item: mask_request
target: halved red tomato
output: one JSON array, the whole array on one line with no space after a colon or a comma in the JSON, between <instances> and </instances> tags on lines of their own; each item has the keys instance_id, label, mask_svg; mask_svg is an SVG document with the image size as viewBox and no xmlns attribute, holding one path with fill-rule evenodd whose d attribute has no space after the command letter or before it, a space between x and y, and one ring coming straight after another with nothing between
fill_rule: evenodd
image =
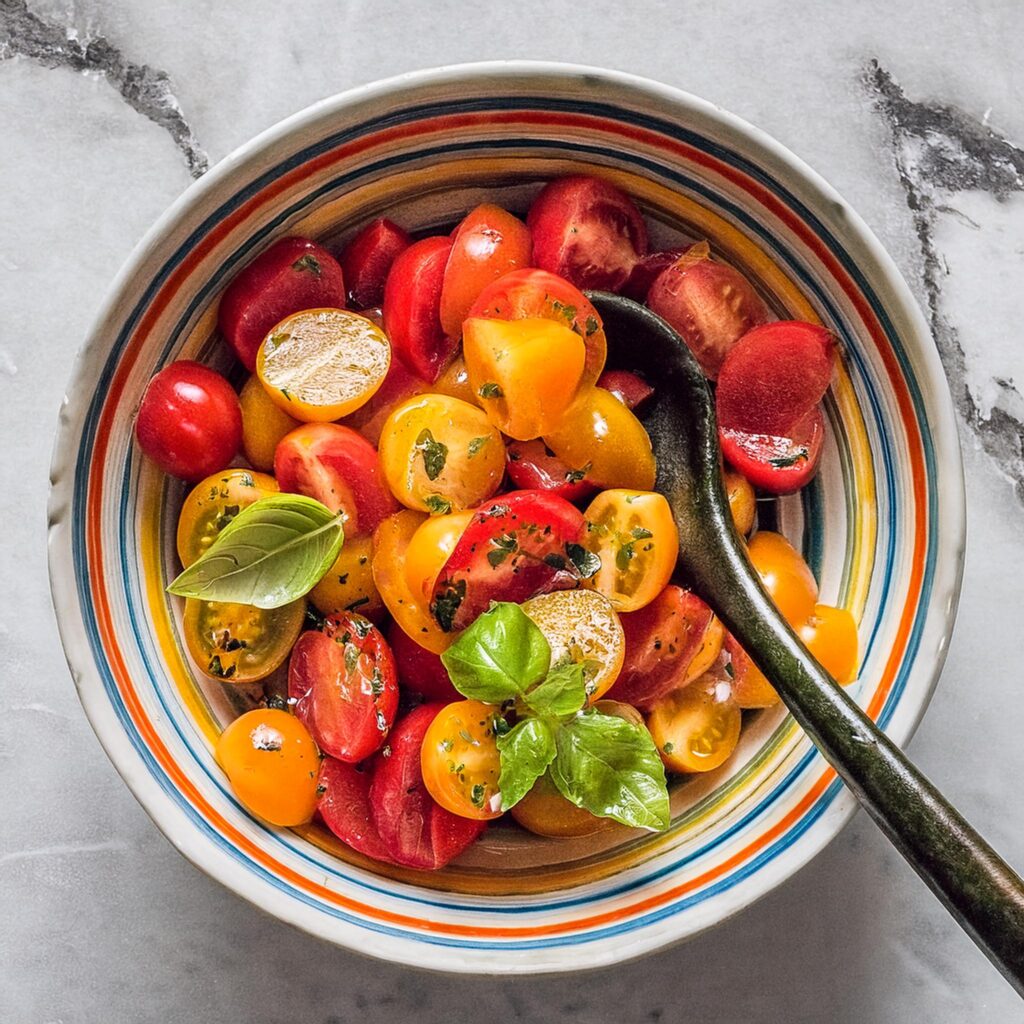
<instances>
[{"instance_id":1,"label":"halved red tomato","mask_svg":"<svg viewBox=\"0 0 1024 1024\"><path fill-rule=\"evenodd\" d=\"M794 493L807 484L817 471L824 442L824 419L820 407L815 407L784 436L760 433L752 433L719 426L719 438L724 458L753 485L767 492L780 495Z\"/></svg>"},{"instance_id":2,"label":"halved red tomato","mask_svg":"<svg viewBox=\"0 0 1024 1024\"><path fill-rule=\"evenodd\" d=\"M650 253L644 256L634 265L629 277L620 290L623 295L641 302L645 301L653 283L666 268L673 265L687 250L689 245Z\"/></svg>"},{"instance_id":3,"label":"halved red tomato","mask_svg":"<svg viewBox=\"0 0 1024 1024\"><path fill-rule=\"evenodd\" d=\"M514 491L486 502L476 511L437 578L430 607L435 618L445 631L460 630L471 624L494 600L520 603L537 594L579 586L582 572L575 562L586 555L580 543L585 529L582 513L563 499L542 490Z\"/></svg>"},{"instance_id":4,"label":"halved red tomato","mask_svg":"<svg viewBox=\"0 0 1024 1024\"><path fill-rule=\"evenodd\" d=\"M536 489L549 492L571 502L582 500L596 491L596 485L586 479L586 468L571 468L551 452L540 438L530 441L514 441L507 446L507 473L513 484L520 489Z\"/></svg>"},{"instance_id":5,"label":"halved red tomato","mask_svg":"<svg viewBox=\"0 0 1024 1024\"><path fill-rule=\"evenodd\" d=\"M372 776L370 766L359 766L327 756L321 763L318 780L319 799L317 809L326 826L341 840L355 850L375 860L393 862L388 850L381 839L373 817L370 795Z\"/></svg>"},{"instance_id":6,"label":"halved red tomato","mask_svg":"<svg viewBox=\"0 0 1024 1024\"><path fill-rule=\"evenodd\" d=\"M404 229L386 218L378 218L365 227L346 244L339 257L352 306L357 309L379 306L383 300L386 279L394 261L403 251L412 245L412 238Z\"/></svg>"}]
</instances>

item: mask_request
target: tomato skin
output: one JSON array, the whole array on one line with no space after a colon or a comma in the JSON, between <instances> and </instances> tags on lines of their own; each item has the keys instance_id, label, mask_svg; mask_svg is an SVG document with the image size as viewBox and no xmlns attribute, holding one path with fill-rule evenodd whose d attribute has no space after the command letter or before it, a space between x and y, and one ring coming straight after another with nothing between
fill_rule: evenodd
<instances>
[{"instance_id":1,"label":"tomato skin","mask_svg":"<svg viewBox=\"0 0 1024 1024\"><path fill-rule=\"evenodd\" d=\"M722 645L721 631L715 632L716 620L710 608L691 591L669 584L654 601L638 611L625 613L620 616L626 640L625 659L619 677L608 693L608 697L646 710L662 697L691 680L695 660L700 656L705 643Z\"/></svg>"},{"instance_id":2,"label":"tomato skin","mask_svg":"<svg viewBox=\"0 0 1024 1024\"><path fill-rule=\"evenodd\" d=\"M769 531L759 531L748 543L748 555L766 590L781 614L794 629L798 629L808 621L814 612L818 594L817 584L809 567L802 557L783 535Z\"/></svg>"},{"instance_id":3,"label":"tomato skin","mask_svg":"<svg viewBox=\"0 0 1024 1024\"><path fill-rule=\"evenodd\" d=\"M369 768L355 765L327 756L322 760L317 788L322 791L317 806L320 816L330 831L354 850L378 861L393 863L387 848L382 841L373 817L370 793L372 774Z\"/></svg>"},{"instance_id":4,"label":"tomato skin","mask_svg":"<svg viewBox=\"0 0 1024 1024\"><path fill-rule=\"evenodd\" d=\"M320 307L345 308L347 298L342 267L325 248L307 239L288 236L275 243L248 264L236 275L223 294L218 309L218 323L221 331L245 367L251 372L255 369L257 351L264 338L273 326L289 315L301 310Z\"/></svg>"},{"instance_id":5,"label":"tomato skin","mask_svg":"<svg viewBox=\"0 0 1024 1024\"><path fill-rule=\"evenodd\" d=\"M272 472L274 467L274 457L277 445L284 436L301 425L299 421L280 409L267 393L258 377L254 374L248 378L239 396L242 419L242 447L246 458L253 467L264 472Z\"/></svg>"},{"instance_id":6,"label":"tomato skin","mask_svg":"<svg viewBox=\"0 0 1024 1024\"><path fill-rule=\"evenodd\" d=\"M734 268L711 258L708 243L702 242L691 247L655 279L647 294L647 305L671 325L684 339L708 377L716 379L728 353L745 333L767 322L770 315L766 305L746 278Z\"/></svg>"},{"instance_id":7,"label":"tomato skin","mask_svg":"<svg viewBox=\"0 0 1024 1024\"><path fill-rule=\"evenodd\" d=\"M296 716L305 724L321 750L335 758L352 763L359 762L381 747L394 720L398 705L397 673L391 651L379 630L368 620L356 613L328 616L321 630L308 630L301 635L293 648L289 665L288 688Z\"/></svg>"},{"instance_id":8,"label":"tomato skin","mask_svg":"<svg viewBox=\"0 0 1024 1024\"><path fill-rule=\"evenodd\" d=\"M532 234L534 263L539 267L566 278L581 289L619 290L626 282L639 258L647 251L647 232L643 217L630 197L609 182L592 176L572 175L549 182L536 197L528 213L527 224Z\"/></svg>"},{"instance_id":9,"label":"tomato skin","mask_svg":"<svg viewBox=\"0 0 1024 1024\"><path fill-rule=\"evenodd\" d=\"M536 782L529 792L510 809L510 814L517 823L532 833L550 838L571 838L588 836L609 830L618 824L611 819L597 817L563 797L548 773L544 773Z\"/></svg>"},{"instance_id":10,"label":"tomato skin","mask_svg":"<svg viewBox=\"0 0 1024 1024\"><path fill-rule=\"evenodd\" d=\"M755 709L771 707L779 703L780 698L765 676L731 634L727 634L723 647L727 660L728 668L725 674L731 687L733 699L741 709Z\"/></svg>"},{"instance_id":11,"label":"tomato skin","mask_svg":"<svg viewBox=\"0 0 1024 1024\"><path fill-rule=\"evenodd\" d=\"M785 436L749 433L719 426L719 440L724 458L756 487L771 494L782 495L794 493L804 487L817 472L824 444L824 419L820 407L816 407Z\"/></svg>"},{"instance_id":12,"label":"tomato skin","mask_svg":"<svg viewBox=\"0 0 1024 1024\"><path fill-rule=\"evenodd\" d=\"M433 703L423 705L413 710L395 724L389 741L390 755L385 757L381 751L373 759L370 799L378 832L392 860L405 866L426 870L440 869L470 846L486 828L486 821L465 818L451 813L436 803L426 789L421 768L421 751L426 730L444 705Z\"/></svg>"},{"instance_id":13,"label":"tomato skin","mask_svg":"<svg viewBox=\"0 0 1024 1024\"><path fill-rule=\"evenodd\" d=\"M684 246L650 253L644 256L634 265L629 277L620 290L622 295L644 303L654 282L663 271L677 262L691 246Z\"/></svg>"},{"instance_id":14,"label":"tomato skin","mask_svg":"<svg viewBox=\"0 0 1024 1024\"><path fill-rule=\"evenodd\" d=\"M308 598L322 614L330 616L355 611L365 617L375 621L381 617L385 607L372 577L372 537L367 535L357 536L346 536L339 555L327 573L308 594Z\"/></svg>"},{"instance_id":15,"label":"tomato skin","mask_svg":"<svg viewBox=\"0 0 1024 1024\"><path fill-rule=\"evenodd\" d=\"M454 687L439 655L421 646L413 639L409 637L397 623L392 623L388 633L388 638L395 661L400 685L403 689L417 694L431 701L456 701L461 699L461 695Z\"/></svg>"},{"instance_id":16,"label":"tomato skin","mask_svg":"<svg viewBox=\"0 0 1024 1024\"><path fill-rule=\"evenodd\" d=\"M385 286L383 308L385 330L395 353L411 372L430 383L438 379L457 349L457 340L446 336L440 320L440 301L445 269L452 246L451 239L437 236L420 240L401 253L392 264Z\"/></svg>"},{"instance_id":17,"label":"tomato skin","mask_svg":"<svg viewBox=\"0 0 1024 1024\"><path fill-rule=\"evenodd\" d=\"M650 732L666 766L672 770L684 773L702 773L719 767L733 754L739 738L742 718L740 709L733 699L727 682L705 676L684 687L673 691L658 700L650 710L647 721Z\"/></svg>"},{"instance_id":18,"label":"tomato skin","mask_svg":"<svg viewBox=\"0 0 1024 1024\"><path fill-rule=\"evenodd\" d=\"M750 482L741 474L732 470L723 469L723 483L727 496L733 521L737 532L745 536L752 530L756 514L756 498Z\"/></svg>"},{"instance_id":19,"label":"tomato skin","mask_svg":"<svg viewBox=\"0 0 1024 1024\"><path fill-rule=\"evenodd\" d=\"M579 501L593 494L596 488L584 475L578 480L579 472L568 466L547 449L540 438L528 441L513 441L507 447L507 474L514 485L520 489L535 489L547 491L571 502Z\"/></svg>"},{"instance_id":20,"label":"tomato skin","mask_svg":"<svg viewBox=\"0 0 1024 1024\"><path fill-rule=\"evenodd\" d=\"M348 535L368 534L399 507L384 479L376 450L367 440L350 428L333 423L306 424L285 436L278 445L275 455L275 473L281 492L302 494L315 498L333 510L340 510L346 515L345 530Z\"/></svg>"},{"instance_id":21,"label":"tomato skin","mask_svg":"<svg viewBox=\"0 0 1024 1024\"><path fill-rule=\"evenodd\" d=\"M636 374L625 370L605 370L597 382L598 387L608 391L632 411L643 405L654 393L654 389Z\"/></svg>"},{"instance_id":22,"label":"tomato skin","mask_svg":"<svg viewBox=\"0 0 1024 1024\"><path fill-rule=\"evenodd\" d=\"M445 631L464 629L488 608L492 600L520 603L535 595L559 589L570 589L579 585L580 579L567 555L566 544L580 544L584 529L584 517L573 505L547 492L533 490L510 492L488 502L476 511L438 577L433 590L431 611Z\"/></svg>"},{"instance_id":23,"label":"tomato skin","mask_svg":"<svg viewBox=\"0 0 1024 1024\"><path fill-rule=\"evenodd\" d=\"M142 451L166 473L190 481L198 480L224 469L235 457L242 442L242 417L238 397L226 379L214 371L196 362L183 360L170 364L151 379L143 395L135 425L136 438Z\"/></svg>"},{"instance_id":24,"label":"tomato skin","mask_svg":"<svg viewBox=\"0 0 1024 1024\"><path fill-rule=\"evenodd\" d=\"M810 651L835 680L843 686L856 679L859 655L859 645L856 623L851 613L846 609L817 604L809 620L797 630L799 635Z\"/></svg>"},{"instance_id":25,"label":"tomato skin","mask_svg":"<svg viewBox=\"0 0 1024 1024\"><path fill-rule=\"evenodd\" d=\"M409 371L400 359L392 359L388 372L380 387L367 403L345 418L343 424L357 431L373 445L378 446L385 423L394 408L409 398L430 390L430 384Z\"/></svg>"},{"instance_id":26,"label":"tomato skin","mask_svg":"<svg viewBox=\"0 0 1024 1024\"><path fill-rule=\"evenodd\" d=\"M522 221L495 204L483 204L468 213L452 234L452 246L445 270L440 302L440 320L446 335L455 338L461 336L463 323L476 299L486 286L507 272L530 265L532 246L530 232Z\"/></svg>"},{"instance_id":27,"label":"tomato skin","mask_svg":"<svg viewBox=\"0 0 1024 1024\"><path fill-rule=\"evenodd\" d=\"M348 297L354 309L380 306L383 300L386 280L391 267L397 257L414 243L409 233L387 218L378 218L359 231L345 246L338 257L348 289Z\"/></svg>"}]
</instances>

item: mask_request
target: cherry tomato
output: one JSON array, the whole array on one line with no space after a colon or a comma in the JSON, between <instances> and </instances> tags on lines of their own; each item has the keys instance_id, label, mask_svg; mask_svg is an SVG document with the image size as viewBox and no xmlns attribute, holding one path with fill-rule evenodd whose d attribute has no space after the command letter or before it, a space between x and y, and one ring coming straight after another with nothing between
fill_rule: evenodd
<instances>
[{"instance_id":1,"label":"cherry tomato","mask_svg":"<svg viewBox=\"0 0 1024 1024\"><path fill-rule=\"evenodd\" d=\"M427 394L408 399L393 410L382 431L379 453L385 477L395 497L407 507L438 514L475 505L493 495L504 477L505 454L502 436L478 407L445 395Z\"/></svg>"},{"instance_id":2,"label":"cherry tomato","mask_svg":"<svg viewBox=\"0 0 1024 1024\"><path fill-rule=\"evenodd\" d=\"M616 291L626 283L635 265L647 249L647 232L642 215L630 198L609 182L589 176L571 175L548 183L533 202L526 221L533 236L534 261L537 266L566 278L580 288Z\"/></svg>"},{"instance_id":3,"label":"cherry tomato","mask_svg":"<svg viewBox=\"0 0 1024 1024\"><path fill-rule=\"evenodd\" d=\"M634 266L629 277L620 290L621 294L640 302L645 301L652 285L664 270L677 262L690 247L684 246L646 254Z\"/></svg>"},{"instance_id":4,"label":"cherry tomato","mask_svg":"<svg viewBox=\"0 0 1024 1024\"><path fill-rule=\"evenodd\" d=\"M483 290L469 312L469 317L500 320L549 319L568 327L584 340L586 351L585 367L581 387L595 383L604 368L607 355L607 342L600 315L584 294L564 278L540 269L522 269L507 273Z\"/></svg>"},{"instance_id":5,"label":"cherry tomato","mask_svg":"<svg viewBox=\"0 0 1024 1024\"><path fill-rule=\"evenodd\" d=\"M437 393L460 399L470 404L480 404L480 400L473 388L470 380L464 357L459 353L444 372L438 379L431 390Z\"/></svg>"},{"instance_id":6,"label":"cherry tomato","mask_svg":"<svg viewBox=\"0 0 1024 1024\"><path fill-rule=\"evenodd\" d=\"M512 817L524 828L533 833L550 838L569 838L589 836L607 830L616 824L610 819L600 818L566 800L546 772L535 783L531 789L510 811Z\"/></svg>"},{"instance_id":7,"label":"cherry tomato","mask_svg":"<svg viewBox=\"0 0 1024 1024\"><path fill-rule=\"evenodd\" d=\"M410 586L406 572L406 555L410 542L421 524L428 519L425 515L407 509L385 519L374 533L372 566L374 580L383 601L400 628L422 646L435 653L442 653L451 643L455 636L441 630L429 610L429 601L421 595L417 595Z\"/></svg>"},{"instance_id":8,"label":"cherry tomato","mask_svg":"<svg viewBox=\"0 0 1024 1024\"><path fill-rule=\"evenodd\" d=\"M654 394L654 389L636 374L625 370L605 370L598 379L597 386L608 391L631 410L638 408Z\"/></svg>"},{"instance_id":9,"label":"cherry tomato","mask_svg":"<svg viewBox=\"0 0 1024 1024\"><path fill-rule=\"evenodd\" d=\"M584 340L566 326L541 317L511 321L471 318L464 323L463 348L470 381L490 421L504 433L518 440L530 440L556 428L579 393L586 355Z\"/></svg>"},{"instance_id":10,"label":"cherry tomato","mask_svg":"<svg viewBox=\"0 0 1024 1024\"><path fill-rule=\"evenodd\" d=\"M859 646L856 623L851 613L846 609L817 604L809 620L798 629L800 637L811 652L839 684L849 684L856 678L859 654Z\"/></svg>"},{"instance_id":11,"label":"cherry tomato","mask_svg":"<svg viewBox=\"0 0 1024 1024\"><path fill-rule=\"evenodd\" d=\"M317 809L326 826L340 839L353 849L376 861L391 862L390 854L380 838L373 815L370 799L371 772L368 767L350 764L331 757L325 757L320 767L318 789L320 793Z\"/></svg>"},{"instance_id":12,"label":"cherry tomato","mask_svg":"<svg viewBox=\"0 0 1024 1024\"><path fill-rule=\"evenodd\" d=\"M257 352L268 331L286 317L301 310L323 307L343 308L346 304L346 290L341 266L326 249L307 239L290 237L279 240L261 253L238 273L226 289L219 303L218 322L221 331L249 372L255 369Z\"/></svg>"},{"instance_id":13,"label":"cherry tomato","mask_svg":"<svg viewBox=\"0 0 1024 1024\"><path fill-rule=\"evenodd\" d=\"M498 785L501 767L496 741L497 732L507 727L496 707L474 700L461 700L446 706L436 714L425 733L421 750L421 767L424 784L432 797L441 807L464 818L487 820L501 816L501 797Z\"/></svg>"},{"instance_id":14,"label":"cherry tomato","mask_svg":"<svg viewBox=\"0 0 1024 1024\"><path fill-rule=\"evenodd\" d=\"M384 605L374 582L372 572L372 536L347 536L338 557L325 575L309 593L309 599L323 615L336 615L353 611L376 621L384 610Z\"/></svg>"},{"instance_id":15,"label":"cherry tomato","mask_svg":"<svg viewBox=\"0 0 1024 1024\"><path fill-rule=\"evenodd\" d=\"M368 402L384 381L391 359L390 345L382 329L365 316L347 310L320 308L301 311L285 318L271 329L258 350L256 372L268 395L281 410L303 422L328 422L349 414Z\"/></svg>"},{"instance_id":16,"label":"cherry tomato","mask_svg":"<svg viewBox=\"0 0 1024 1024\"><path fill-rule=\"evenodd\" d=\"M541 439L526 441L514 441L507 446L507 473L514 486L523 489L536 489L548 491L568 501L576 502L592 494L596 488L586 477L586 473L578 468L571 468L559 459L547 448Z\"/></svg>"},{"instance_id":17,"label":"cherry tomato","mask_svg":"<svg viewBox=\"0 0 1024 1024\"><path fill-rule=\"evenodd\" d=\"M356 430L373 445L378 445L385 424L392 411L405 400L431 389L427 383L410 372L400 359L392 359L388 372L378 390L365 404L345 418L344 425Z\"/></svg>"},{"instance_id":18,"label":"cherry tomato","mask_svg":"<svg viewBox=\"0 0 1024 1024\"><path fill-rule=\"evenodd\" d=\"M761 530L748 543L748 554L766 589L781 614L794 629L798 629L808 621L814 612L818 591L817 584L810 569L801 556L785 537L777 533Z\"/></svg>"},{"instance_id":19,"label":"cherry tomato","mask_svg":"<svg viewBox=\"0 0 1024 1024\"><path fill-rule=\"evenodd\" d=\"M432 599L435 583L474 515L471 510L429 517L417 527L410 539L404 555L404 573L407 584L418 601L427 604Z\"/></svg>"},{"instance_id":20,"label":"cherry tomato","mask_svg":"<svg viewBox=\"0 0 1024 1024\"><path fill-rule=\"evenodd\" d=\"M430 610L444 631L464 629L495 601L521 602L537 594L579 586L580 573L572 559L582 539L584 524L582 513L566 501L544 491L516 491L494 498L475 512L436 581Z\"/></svg>"},{"instance_id":21,"label":"cherry tomato","mask_svg":"<svg viewBox=\"0 0 1024 1024\"><path fill-rule=\"evenodd\" d=\"M780 698L765 676L741 647L731 634L726 634L724 645L725 659L724 678L729 682L734 702L742 709L752 709L772 707L778 703Z\"/></svg>"},{"instance_id":22,"label":"cherry tomato","mask_svg":"<svg viewBox=\"0 0 1024 1024\"><path fill-rule=\"evenodd\" d=\"M267 677L283 664L301 631L305 616L306 602L304 598L275 609L260 609L248 604L208 602L196 599L186 599L183 617L183 636L190 655L204 673L229 683L251 683Z\"/></svg>"},{"instance_id":23,"label":"cherry tomato","mask_svg":"<svg viewBox=\"0 0 1024 1024\"><path fill-rule=\"evenodd\" d=\"M720 426L719 439L724 457L754 485L770 493L782 495L796 492L808 483L817 470L824 442L824 420L820 407L816 407L785 436L757 433L750 433Z\"/></svg>"},{"instance_id":24,"label":"cherry tomato","mask_svg":"<svg viewBox=\"0 0 1024 1024\"><path fill-rule=\"evenodd\" d=\"M660 273L647 292L647 305L670 324L683 338L708 376L715 380L727 354L745 333L767 321L770 311L746 278L737 270L711 258L708 243L702 242L693 246Z\"/></svg>"},{"instance_id":25,"label":"cherry tomato","mask_svg":"<svg viewBox=\"0 0 1024 1024\"><path fill-rule=\"evenodd\" d=\"M187 568L209 548L220 532L243 508L278 491L276 481L268 475L241 469L233 469L214 474L197 484L187 496L182 506L177 525L176 544L178 555L183 567Z\"/></svg>"},{"instance_id":26,"label":"cherry tomato","mask_svg":"<svg viewBox=\"0 0 1024 1024\"><path fill-rule=\"evenodd\" d=\"M393 263L400 254L412 245L412 238L405 230L386 218L378 218L366 226L347 243L339 257L351 304L355 308L380 306L383 300L386 279Z\"/></svg>"},{"instance_id":27,"label":"cherry tomato","mask_svg":"<svg viewBox=\"0 0 1024 1024\"><path fill-rule=\"evenodd\" d=\"M395 661L401 688L430 700L447 702L460 700L461 696L453 685L439 655L421 646L414 640L396 623L392 623L388 633L388 639Z\"/></svg>"},{"instance_id":28,"label":"cherry tomato","mask_svg":"<svg viewBox=\"0 0 1024 1024\"><path fill-rule=\"evenodd\" d=\"M531 241L529 229L519 219L494 204L484 204L469 212L452 235L452 247L445 270L440 303L440 317L442 326L447 335L454 338L461 336L463 323L471 307L483 289L507 272L531 265Z\"/></svg>"},{"instance_id":29,"label":"cherry tomato","mask_svg":"<svg viewBox=\"0 0 1024 1024\"><path fill-rule=\"evenodd\" d=\"M706 676L660 698L651 709L647 721L650 732L666 766L675 772L698 773L710 771L722 765L734 751L739 739L742 718L740 708L732 698L729 684Z\"/></svg>"},{"instance_id":30,"label":"cherry tomato","mask_svg":"<svg viewBox=\"0 0 1024 1024\"><path fill-rule=\"evenodd\" d=\"M523 611L538 626L550 645L552 666L567 661L583 665L586 690L590 702L599 699L614 683L622 666L625 646L624 634L619 618L610 602L600 594L585 590L564 590L533 597L522 604Z\"/></svg>"},{"instance_id":31,"label":"cherry tomato","mask_svg":"<svg viewBox=\"0 0 1024 1024\"><path fill-rule=\"evenodd\" d=\"M410 371L430 383L436 381L451 359L457 346L457 339L446 337L440 321L440 306L443 278L452 244L449 238L431 237L417 242L400 254L393 263L385 286L383 310L385 329L395 354L404 361Z\"/></svg>"},{"instance_id":32,"label":"cherry tomato","mask_svg":"<svg viewBox=\"0 0 1024 1024\"><path fill-rule=\"evenodd\" d=\"M277 445L284 436L302 424L279 408L267 393L258 377L254 374L247 379L239 397L242 419L242 447L246 458L253 467L264 472L272 472L274 467L274 457Z\"/></svg>"},{"instance_id":33,"label":"cherry tomato","mask_svg":"<svg viewBox=\"0 0 1024 1024\"><path fill-rule=\"evenodd\" d=\"M144 392L135 425L136 438L143 452L166 473L188 480L198 480L224 469L235 458L242 441L242 418L238 398L231 386L221 375L196 362L178 361L167 366L153 377Z\"/></svg>"},{"instance_id":34,"label":"cherry tomato","mask_svg":"<svg viewBox=\"0 0 1024 1024\"><path fill-rule=\"evenodd\" d=\"M595 387L584 394L562 419L557 429L544 435L545 444L563 461L570 465L585 468L589 479L600 487L625 488L648 491L653 489L656 473L656 466L649 436L641 423L629 409L609 392Z\"/></svg>"},{"instance_id":35,"label":"cherry tomato","mask_svg":"<svg viewBox=\"0 0 1024 1024\"><path fill-rule=\"evenodd\" d=\"M370 800L379 834L393 860L408 867L431 870L441 868L471 845L486 828L486 822L453 814L435 802L426 789L421 766L421 752L426 732L443 705L427 704L416 708L395 724L389 742L389 754L377 753L373 762Z\"/></svg>"},{"instance_id":36,"label":"cherry tomato","mask_svg":"<svg viewBox=\"0 0 1024 1024\"><path fill-rule=\"evenodd\" d=\"M316 808L319 755L313 740L301 722L283 710L261 708L247 712L231 722L219 737L214 752L216 761L224 771L237 798L250 812L274 825L285 827L303 824L311 819Z\"/></svg>"},{"instance_id":37,"label":"cherry tomato","mask_svg":"<svg viewBox=\"0 0 1024 1024\"><path fill-rule=\"evenodd\" d=\"M345 516L345 529L348 536L370 533L389 515L399 507L387 486L376 451L368 441L350 428L331 423L304 425L286 435L278 445L275 455L275 474L281 491L307 495L320 501L330 509L341 511Z\"/></svg>"},{"instance_id":38,"label":"cherry tomato","mask_svg":"<svg viewBox=\"0 0 1024 1024\"><path fill-rule=\"evenodd\" d=\"M600 559L600 568L585 583L603 595L621 612L633 612L650 603L663 591L675 570L679 551L678 533L668 501L659 493L619 489L603 491L596 496L584 513L587 523L584 545Z\"/></svg>"},{"instance_id":39,"label":"cherry tomato","mask_svg":"<svg viewBox=\"0 0 1024 1024\"><path fill-rule=\"evenodd\" d=\"M328 617L321 629L305 631L295 644L289 664L288 688L296 716L306 725L322 751L340 760L354 763L362 760L382 746L397 712L398 700L397 674L391 652L382 634L368 619L352 612Z\"/></svg>"},{"instance_id":40,"label":"cherry tomato","mask_svg":"<svg viewBox=\"0 0 1024 1024\"><path fill-rule=\"evenodd\" d=\"M695 672L715 660L722 645L722 628L708 606L691 592L669 584L656 599L641 610L620 615L626 642L624 662L619 677L609 693L610 697L644 709L648 708L664 695L696 678Z\"/></svg>"},{"instance_id":41,"label":"cherry tomato","mask_svg":"<svg viewBox=\"0 0 1024 1024\"><path fill-rule=\"evenodd\" d=\"M756 498L752 485L742 474L725 468L723 472L723 482L726 492L733 521L737 531L744 536L750 533L753 527L756 511Z\"/></svg>"}]
</instances>

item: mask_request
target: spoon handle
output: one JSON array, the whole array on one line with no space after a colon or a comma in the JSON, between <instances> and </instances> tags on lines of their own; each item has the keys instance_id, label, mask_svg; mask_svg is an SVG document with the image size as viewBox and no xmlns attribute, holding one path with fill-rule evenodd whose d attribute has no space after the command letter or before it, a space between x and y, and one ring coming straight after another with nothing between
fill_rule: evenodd
<instances>
[{"instance_id":1,"label":"spoon handle","mask_svg":"<svg viewBox=\"0 0 1024 1024\"><path fill-rule=\"evenodd\" d=\"M773 685L796 719L879 826L1015 989L1024 996L1024 882L818 664L780 615L757 580L748 559L737 543L726 544L726 554L734 563L734 578L746 585L722 587L714 580L692 579L696 592L703 591L725 624Z\"/></svg>"}]
</instances>

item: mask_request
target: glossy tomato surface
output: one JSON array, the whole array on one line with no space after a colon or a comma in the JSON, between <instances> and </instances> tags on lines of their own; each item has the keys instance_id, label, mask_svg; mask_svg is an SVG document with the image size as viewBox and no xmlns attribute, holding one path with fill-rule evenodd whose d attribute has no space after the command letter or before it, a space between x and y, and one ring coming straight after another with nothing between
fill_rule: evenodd
<instances>
[{"instance_id":1,"label":"glossy tomato surface","mask_svg":"<svg viewBox=\"0 0 1024 1024\"><path fill-rule=\"evenodd\" d=\"M452 683L439 655L423 647L407 635L397 623L392 623L387 634L395 662L401 690L411 692L433 701L456 701L462 698Z\"/></svg>"},{"instance_id":2,"label":"glossy tomato surface","mask_svg":"<svg viewBox=\"0 0 1024 1024\"><path fill-rule=\"evenodd\" d=\"M517 488L544 490L571 502L579 501L594 493L596 486L587 479L585 468L571 467L561 460L539 438L528 441L513 441L507 447L507 475Z\"/></svg>"},{"instance_id":3,"label":"glossy tomato surface","mask_svg":"<svg viewBox=\"0 0 1024 1024\"><path fill-rule=\"evenodd\" d=\"M412 238L405 230L387 218L378 218L365 227L347 243L341 252L339 258L352 307L358 309L380 306L383 301L386 278L395 259L412 244Z\"/></svg>"},{"instance_id":4,"label":"glossy tomato surface","mask_svg":"<svg viewBox=\"0 0 1024 1024\"><path fill-rule=\"evenodd\" d=\"M642 378L636 374L625 370L615 369L604 371L597 382L597 386L608 391L621 401L629 410L634 410L643 405L654 393L654 389Z\"/></svg>"},{"instance_id":5,"label":"glossy tomato surface","mask_svg":"<svg viewBox=\"0 0 1024 1024\"><path fill-rule=\"evenodd\" d=\"M331 832L353 849L377 861L391 862L392 858L380 837L373 815L370 794L372 774L369 766L354 765L328 756L323 759L320 769L318 788L321 794L317 806L320 817Z\"/></svg>"}]
</instances>

